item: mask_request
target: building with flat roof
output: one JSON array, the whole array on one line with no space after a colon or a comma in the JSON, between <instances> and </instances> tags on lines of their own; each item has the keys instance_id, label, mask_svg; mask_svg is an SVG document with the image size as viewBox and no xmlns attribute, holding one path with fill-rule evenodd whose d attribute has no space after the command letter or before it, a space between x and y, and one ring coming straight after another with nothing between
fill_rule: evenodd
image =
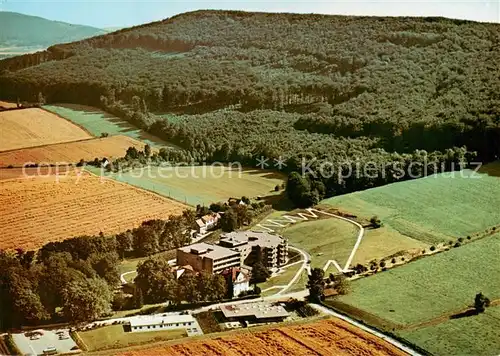
<instances>
[{"instance_id":1,"label":"building with flat roof","mask_svg":"<svg viewBox=\"0 0 500 356\"><path fill-rule=\"evenodd\" d=\"M221 234L219 245L237 251L241 254L242 264L252 265L256 258L257 251L260 250L262 253L263 260L268 268L277 268L285 264L288 260L288 245L287 241L284 237L266 232L248 231L233 231L235 232Z\"/></svg>"},{"instance_id":2,"label":"building with flat roof","mask_svg":"<svg viewBox=\"0 0 500 356\"><path fill-rule=\"evenodd\" d=\"M130 318L129 324L132 332L158 331L162 330L183 329L189 328L197 325L195 320L192 316L188 314L184 315L178 314L165 314L159 315L138 316Z\"/></svg>"},{"instance_id":3,"label":"building with flat roof","mask_svg":"<svg viewBox=\"0 0 500 356\"><path fill-rule=\"evenodd\" d=\"M221 310L225 317L230 321L243 321L260 323L261 322L275 322L282 321L290 315L283 306L265 302L259 302L257 303L251 303L228 305L221 306Z\"/></svg>"},{"instance_id":4,"label":"building with flat roof","mask_svg":"<svg viewBox=\"0 0 500 356\"><path fill-rule=\"evenodd\" d=\"M204 243L199 243L183 247L177 249L177 265L191 265L195 271L200 272L204 271L210 273L218 273L223 271L224 269L232 267L241 267L241 257L239 251L216 245Z\"/></svg>"}]
</instances>

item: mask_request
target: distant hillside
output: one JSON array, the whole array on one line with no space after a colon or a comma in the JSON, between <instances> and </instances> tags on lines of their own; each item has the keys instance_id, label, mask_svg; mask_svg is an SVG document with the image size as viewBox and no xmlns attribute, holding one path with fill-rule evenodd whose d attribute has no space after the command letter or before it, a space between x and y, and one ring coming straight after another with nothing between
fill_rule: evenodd
<instances>
[{"instance_id":1,"label":"distant hillside","mask_svg":"<svg viewBox=\"0 0 500 356\"><path fill-rule=\"evenodd\" d=\"M61 22L48 20L40 17L26 15L18 13L0 11L0 47L35 47L44 48L59 43L71 42L106 33L107 32L100 29L87 26L77 25Z\"/></svg>"},{"instance_id":2,"label":"distant hillside","mask_svg":"<svg viewBox=\"0 0 500 356\"><path fill-rule=\"evenodd\" d=\"M301 161L315 157L336 163L359 159L381 162L398 160L405 164L434 151L442 151L446 162L464 159L464 150L454 151L449 149L463 146L478 152L480 160L489 161L500 155L500 25L439 18L360 17L317 15L252 13L232 11L198 11L68 44L52 46L47 51L0 61L0 98L34 100L41 94L50 102L68 102L98 106L124 118L185 149L183 161L238 160L254 165L256 157L287 158L287 170L295 170ZM327 196L383 184L395 179L396 173L383 171L381 176L371 178L362 176L352 183L336 179L324 180ZM310 188L324 196L325 186L312 184ZM163 113L154 117L150 112Z\"/></svg>"}]
</instances>

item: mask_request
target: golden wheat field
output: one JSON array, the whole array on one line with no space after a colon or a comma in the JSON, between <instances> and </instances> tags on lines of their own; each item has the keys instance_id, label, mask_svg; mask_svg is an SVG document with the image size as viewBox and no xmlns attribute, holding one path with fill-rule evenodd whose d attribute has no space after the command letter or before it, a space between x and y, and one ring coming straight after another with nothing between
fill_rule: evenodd
<instances>
[{"instance_id":1,"label":"golden wheat field","mask_svg":"<svg viewBox=\"0 0 500 356\"><path fill-rule=\"evenodd\" d=\"M179 214L186 208L183 204L159 196L112 180L103 180L84 171L73 171L61 174L43 177L19 178L0 180L0 203L2 210L0 217L0 249L11 249L15 248L36 249L51 241L55 241L81 235L96 235L100 233L116 233L138 226L145 220L159 218L166 218L171 215Z\"/></svg>"},{"instance_id":2,"label":"golden wheat field","mask_svg":"<svg viewBox=\"0 0 500 356\"><path fill-rule=\"evenodd\" d=\"M13 110L0 112L0 151L12 150L21 148L38 146L57 143L88 139L92 136L81 128L58 116L38 108L31 108L29 109Z\"/></svg>"},{"instance_id":3,"label":"golden wheat field","mask_svg":"<svg viewBox=\"0 0 500 356\"><path fill-rule=\"evenodd\" d=\"M95 158L101 158L105 157L110 158L123 157L127 149L132 146L140 150L144 149L145 144L132 138L125 136L111 136L113 137L99 138L91 140L56 144L39 147L26 148L5 152L0 152L0 167L5 167L9 166L20 167L28 163L52 163L77 163L82 159L89 162Z\"/></svg>"},{"instance_id":4,"label":"golden wheat field","mask_svg":"<svg viewBox=\"0 0 500 356\"><path fill-rule=\"evenodd\" d=\"M202 355L209 356L266 355L270 356L279 355L364 355L395 356L407 354L387 342L350 325L339 319L329 319L313 323L271 328L255 332L238 332L220 337L214 337L192 342L187 342L161 347L147 348L121 353L126 356L155 355L172 355L181 356Z\"/></svg>"}]
</instances>

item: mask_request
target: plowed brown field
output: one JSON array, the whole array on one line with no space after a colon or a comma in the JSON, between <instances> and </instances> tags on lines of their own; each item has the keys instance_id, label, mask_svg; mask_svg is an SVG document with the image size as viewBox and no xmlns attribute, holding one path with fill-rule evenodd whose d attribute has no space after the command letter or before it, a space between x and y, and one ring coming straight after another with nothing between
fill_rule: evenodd
<instances>
[{"instance_id":1,"label":"plowed brown field","mask_svg":"<svg viewBox=\"0 0 500 356\"><path fill-rule=\"evenodd\" d=\"M339 319L329 319L309 324L305 324L274 328L256 332L242 332L200 341L183 343L161 347L133 351L122 353L127 356L150 355L180 355L184 356L199 355L209 356L214 355L267 355L271 356L282 355L362 355L370 356L375 355L407 355L392 345Z\"/></svg>"},{"instance_id":2,"label":"plowed brown field","mask_svg":"<svg viewBox=\"0 0 500 356\"><path fill-rule=\"evenodd\" d=\"M95 158L112 157L121 157L125 155L127 148L132 146L140 150L144 149L145 144L141 142L125 136L113 136L111 137L67 143L55 144L39 147L27 148L4 152L0 152L0 167L6 167L10 165L17 167L21 167L27 163L77 163L81 159L89 161Z\"/></svg>"},{"instance_id":3,"label":"plowed brown field","mask_svg":"<svg viewBox=\"0 0 500 356\"><path fill-rule=\"evenodd\" d=\"M100 233L117 233L137 226L145 220L157 218L166 218L171 215L180 214L186 207L182 204L112 180L102 180L83 171L80 176L73 171L66 176L62 175L56 181L56 176L0 180L0 204L1 208L0 221L0 249L11 249L16 248L35 249L50 241L55 241L81 235L96 235Z\"/></svg>"},{"instance_id":4,"label":"plowed brown field","mask_svg":"<svg viewBox=\"0 0 500 356\"><path fill-rule=\"evenodd\" d=\"M0 112L0 151L51 144L55 143L76 141L92 137L81 128L58 116L38 108L6 111Z\"/></svg>"}]
</instances>

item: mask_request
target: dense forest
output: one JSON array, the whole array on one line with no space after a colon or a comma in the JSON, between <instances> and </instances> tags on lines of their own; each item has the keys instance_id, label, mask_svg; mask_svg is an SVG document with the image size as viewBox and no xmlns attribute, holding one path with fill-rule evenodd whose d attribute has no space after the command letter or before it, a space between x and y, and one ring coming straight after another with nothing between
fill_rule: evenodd
<instances>
[{"instance_id":1,"label":"dense forest","mask_svg":"<svg viewBox=\"0 0 500 356\"><path fill-rule=\"evenodd\" d=\"M47 103L68 102L98 106L182 147L184 151L170 153L168 158L174 161L239 161L254 165L256 157L285 158L288 172L299 170L302 163L321 160L340 165L352 165L354 161L377 162L410 161L414 158L432 156L435 161L448 162L468 161L477 151L477 159L484 162L498 159L500 151L500 25L436 18L388 18L254 13L219 11L199 11L73 43L53 46L46 51L0 61L0 98L33 101L42 96ZM384 184L394 180L383 175L372 179L362 177L353 183L308 178L319 197Z\"/></svg>"}]
</instances>

